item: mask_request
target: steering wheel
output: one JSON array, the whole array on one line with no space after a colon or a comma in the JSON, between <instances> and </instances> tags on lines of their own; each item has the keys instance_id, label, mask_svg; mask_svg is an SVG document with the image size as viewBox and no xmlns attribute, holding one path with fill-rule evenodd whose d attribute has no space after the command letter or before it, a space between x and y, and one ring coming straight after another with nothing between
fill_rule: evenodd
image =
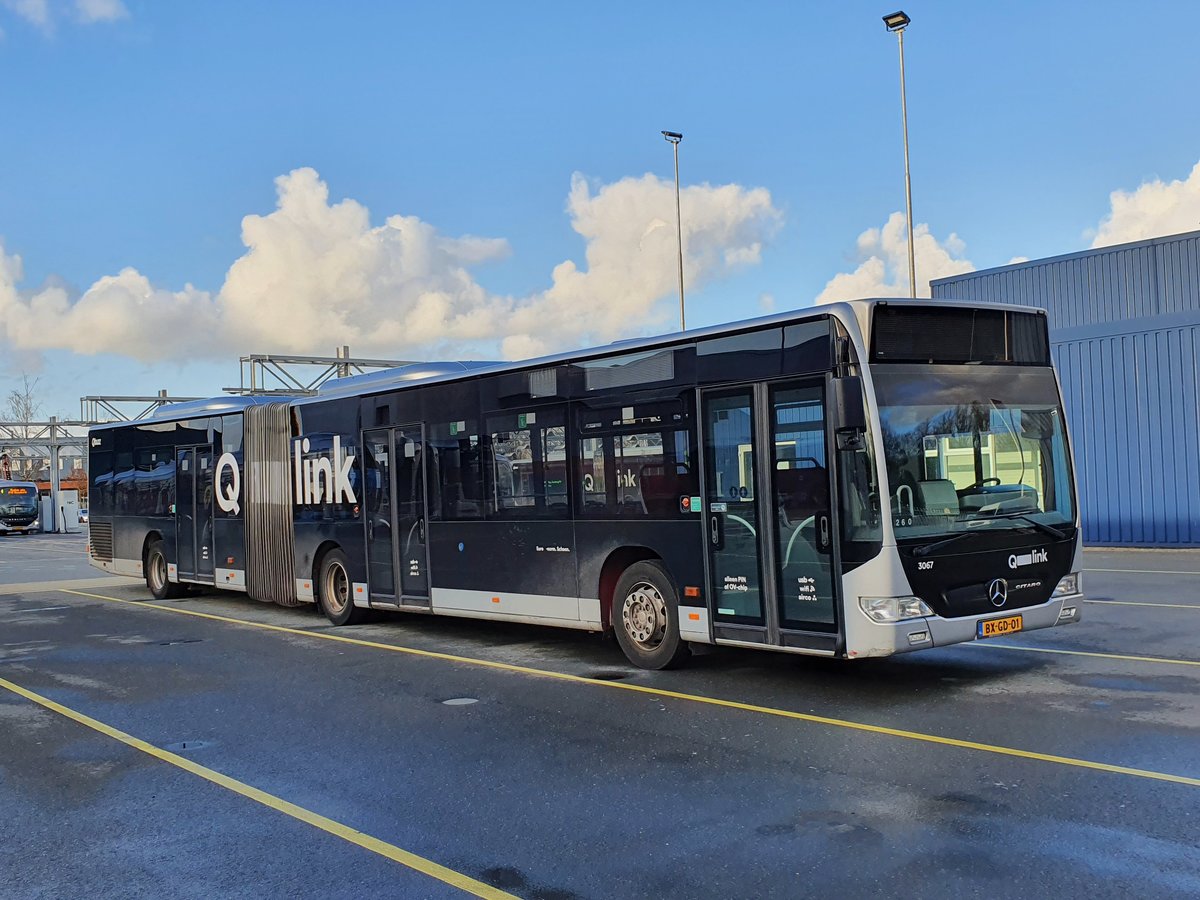
<instances>
[{"instance_id":1,"label":"steering wheel","mask_svg":"<svg viewBox=\"0 0 1200 900\"><path fill-rule=\"evenodd\" d=\"M989 485L997 485L1001 484L1001 479L997 477L993 477L980 480L958 491L958 493L962 493L981 487Z\"/></svg>"}]
</instances>

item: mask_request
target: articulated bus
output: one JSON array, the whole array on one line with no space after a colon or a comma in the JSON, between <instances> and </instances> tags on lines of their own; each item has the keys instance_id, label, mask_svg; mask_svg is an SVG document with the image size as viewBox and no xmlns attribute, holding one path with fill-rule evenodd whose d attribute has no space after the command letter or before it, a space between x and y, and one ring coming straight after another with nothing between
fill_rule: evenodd
<instances>
[{"instance_id":1,"label":"articulated bus","mask_svg":"<svg viewBox=\"0 0 1200 900\"><path fill-rule=\"evenodd\" d=\"M39 491L36 483L0 479L0 535L7 534L36 532L39 527Z\"/></svg>"},{"instance_id":2,"label":"articulated bus","mask_svg":"<svg viewBox=\"0 0 1200 900\"><path fill-rule=\"evenodd\" d=\"M1042 310L929 301L858 301L521 362L420 364L331 381L313 396L225 398L166 406L147 420L94 427L90 432L90 561L108 572L144 577L155 598L177 595L189 584L208 585L288 606L315 602L334 624L356 623L373 609L460 616L612 632L631 662L650 669L679 664L695 644L724 644L850 659L883 656L1079 621L1082 608L1079 518L1066 423Z\"/></svg>"}]
</instances>

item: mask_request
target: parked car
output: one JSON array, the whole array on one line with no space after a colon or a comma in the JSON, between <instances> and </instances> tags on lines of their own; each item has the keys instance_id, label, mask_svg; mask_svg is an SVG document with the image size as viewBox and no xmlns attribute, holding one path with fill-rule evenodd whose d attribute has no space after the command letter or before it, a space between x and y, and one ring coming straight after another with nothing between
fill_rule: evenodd
<instances>
[{"instance_id":1,"label":"parked car","mask_svg":"<svg viewBox=\"0 0 1200 900\"><path fill-rule=\"evenodd\" d=\"M85 524L89 522L88 512L88 508L79 508L78 513L80 523Z\"/></svg>"}]
</instances>

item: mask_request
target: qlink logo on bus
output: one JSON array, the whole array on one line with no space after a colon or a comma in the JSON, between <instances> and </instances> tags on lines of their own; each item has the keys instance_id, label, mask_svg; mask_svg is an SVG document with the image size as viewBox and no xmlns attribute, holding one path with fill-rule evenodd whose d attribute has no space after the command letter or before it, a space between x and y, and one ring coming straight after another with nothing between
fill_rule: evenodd
<instances>
[{"instance_id":1,"label":"qlink logo on bus","mask_svg":"<svg viewBox=\"0 0 1200 900\"><path fill-rule=\"evenodd\" d=\"M306 439L294 441L293 495L295 504L349 503L354 505L358 502L349 478L357 457L342 449L340 437L334 436L332 443L332 454L309 459L303 457L310 452L310 441ZM217 505L223 512L240 515L241 477L240 465L234 454L226 452L217 461L213 476L216 483L215 500Z\"/></svg>"},{"instance_id":2,"label":"qlink logo on bus","mask_svg":"<svg viewBox=\"0 0 1200 900\"><path fill-rule=\"evenodd\" d=\"M1048 554L1046 550L1040 548L1029 553L1020 555L1014 554L1009 556L1008 562L1009 568L1014 570L1025 566L1048 562Z\"/></svg>"},{"instance_id":3,"label":"qlink logo on bus","mask_svg":"<svg viewBox=\"0 0 1200 900\"><path fill-rule=\"evenodd\" d=\"M296 504L346 503L355 504L357 500L350 481L350 475L356 456L344 452L339 436L334 436L332 442L332 457L322 455L310 460L303 457L310 452L310 442L308 438L294 441L294 495Z\"/></svg>"}]
</instances>

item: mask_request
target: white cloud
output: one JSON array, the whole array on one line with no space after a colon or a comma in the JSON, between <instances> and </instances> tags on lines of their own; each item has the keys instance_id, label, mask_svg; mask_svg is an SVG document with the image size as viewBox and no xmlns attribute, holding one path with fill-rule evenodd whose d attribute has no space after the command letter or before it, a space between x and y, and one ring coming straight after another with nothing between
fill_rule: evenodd
<instances>
[{"instance_id":1,"label":"white cloud","mask_svg":"<svg viewBox=\"0 0 1200 900\"><path fill-rule=\"evenodd\" d=\"M860 262L852 272L839 273L828 282L815 302L820 303L871 297L904 297L909 295L908 268L908 241L906 219L902 212L893 212L882 228L869 228L857 238L857 258ZM914 253L918 296L929 296L929 281L974 270L974 265L962 256L965 250L965 244L953 233L941 243L930 232L927 224L918 224L914 230Z\"/></svg>"},{"instance_id":2,"label":"white cloud","mask_svg":"<svg viewBox=\"0 0 1200 900\"><path fill-rule=\"evenodd\" d=\"M121 0L75 0L75 13L77 20L85 24L100 22L110 22L129 17L129 12Z\"/></svg>"},{"instance_id":3,"label":"white cloud","mask_svg":"<svg viewBox=\"0 0 1200 900\"><path fill-rule=\"evenodd\" d=\"M1132 192L1117 190L1110 193L1110 213L1101 221L1090 246L1097 247L1141 240L1200 229L1200 161L1187 178L1166 183L1159 179L1145 182Z\"/></svg>"},{"instance_id":4,"label":"white cloud","mask_svg":"<svg viewBox=\"0 0 1200 900\"><path fill-rule=\"evenodd\" d=\"M577 173L573 178L567 205L574 229L586 240L587 269L580 269L570 259L555 266L550 289L512 308L503 352L510 357L563 348L583 335L602 341L644 332L673 322L674 306L655 302L678 291L678 241L676 229L668 226L658 213L674 206L674 183L649 174L602 186L594 194L585 179ZM683 238L685 291L695 290L734 269L758 262L763 244L772 237L783 220L766 189L703 185L683 187L680 199Z\"/></svg>"},{"instance_id":5,"label":"white cloud","mask_svg":"<svg viewBox=\"0 0 1200 900\"><path fill-rule=\"evenodd\" d=\"M7 8L20 18L39 28L45 30L51 28L51 18L48 0L3 0L3 6Z\"/></svg>"},{"instance_id":6,"label":"white cloud","mask_svg":"<svg viewBox=\"0 0 1200 900\"><path fill-rule=\"evenodd\" d=\"M117 21L131 16L122 0L57 0L0 0L0 4L17 16L47 34L53 34L57 19L66 17L84 25Z\"/></svg>"},{"instance_id":7,"label":"white cloud","mask_svg":"<svg viewBox=\"0 0 1200 900\"><path fill-rule=\"evenodd\" d=\"M330 354L332 347L348 343L355 354L426 358L456 354L528 356L573 345L642 333L671 322L677 281L677 238L664 213L673 220L674 183L647 175L593 188L580 174L573 177L567 207L573 228L585 239L585 268L568 259L554 267L549 288L526 298L493 295L476 280L472 269L511 252L503 238L447 237L416 216L394 215L372 228L367 208L350 198L330 204L328 188L313 169L298 169L276 180L278 199L275 211L242 219L242 239L247 251L232 264L216 294L187 285L179 292L156 287L132 267L102 278L77 297L57 283L34 291L21 290L22 260L0 248L0 338L19 350L68 349L78 353L111 352L151 362L185 355L224 358L251 351ZM686 285L694 290L738 267L755 263L782 220L766 189L701 185L682 190Z\"/></svg>"}]
</instances>

